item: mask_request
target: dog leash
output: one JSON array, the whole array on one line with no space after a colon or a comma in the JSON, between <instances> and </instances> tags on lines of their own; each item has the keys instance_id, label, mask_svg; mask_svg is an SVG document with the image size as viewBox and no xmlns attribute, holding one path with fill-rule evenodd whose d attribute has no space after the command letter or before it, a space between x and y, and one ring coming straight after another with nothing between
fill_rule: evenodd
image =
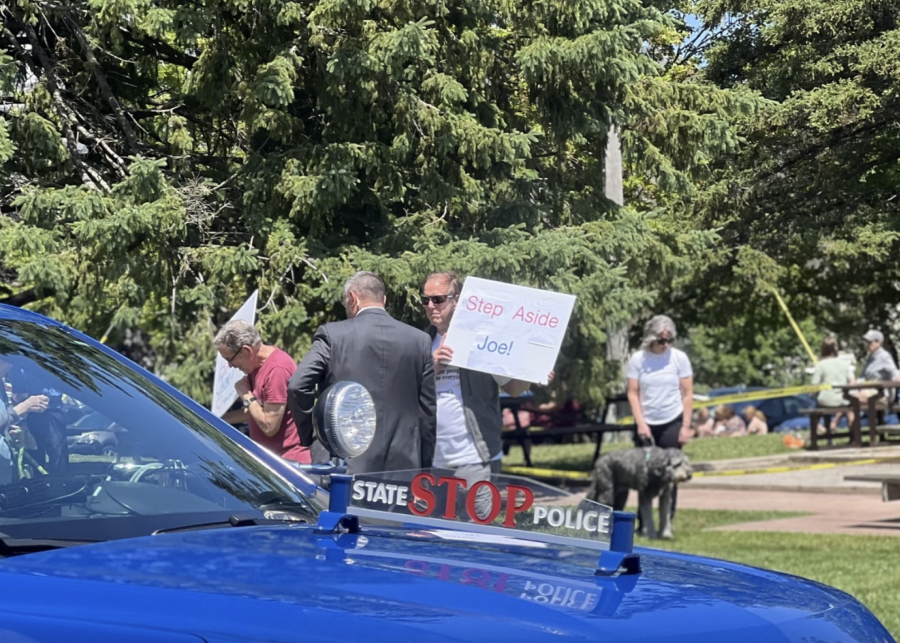
<instances>
[{"instance_id":1,"label":"dog leash","mask_svg":"<svg viewBox=\"0 0 900 643\"><path fill-rule=\"evenodd\" d=\"M649 439L650 445L648 446L644 445L645 457L645 463L650 461L651 455L651 449L655 446L655 439L652 435L648 438L645 437L641 439L646 443Z\"/></svg>"}]
</instances>

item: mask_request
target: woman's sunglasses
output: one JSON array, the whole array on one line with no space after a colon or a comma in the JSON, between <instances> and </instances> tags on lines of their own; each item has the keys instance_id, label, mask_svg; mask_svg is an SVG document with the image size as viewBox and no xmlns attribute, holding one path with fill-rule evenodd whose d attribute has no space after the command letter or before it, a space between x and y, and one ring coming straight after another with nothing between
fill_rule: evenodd
<instances>
[{"instance_id":1,"label":"woman's sunglasses","mask_svg":"<svg viewBox=\"0 0 900 643\"><path fill-rule=\"evenodd\" d=\"M445 303L449 299L453 297L452 295L443 295L431 296L421 295L421 298L423 306L427 306L429 303L433 303L435 305L439 305Z\"/></svg>"},{"instance_id":2,"label":"woman's sunglasses","mask_svg":"<svg viewBox=\"0 0 900 643\"><path fill-rule=\"evenodd\" d=\"M663 345L670 344L673 342L673 338L657 338L655 341L659 344Z\"/></svg>"}]
</instances>

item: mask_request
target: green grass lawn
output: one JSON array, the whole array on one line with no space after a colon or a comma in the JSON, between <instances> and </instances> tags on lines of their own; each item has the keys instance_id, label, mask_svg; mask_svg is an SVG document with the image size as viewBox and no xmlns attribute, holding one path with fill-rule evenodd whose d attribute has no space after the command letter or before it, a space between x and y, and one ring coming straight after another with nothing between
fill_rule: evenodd
<instances>
[{"instance_id":1,"label":"green grass lawn","mask_svg":"<svg viewBox=\"0 0 900 643\"><path fill-rule=\"evenodd\" d=\"M691 441L684 449L693 462L697 462L772 455L790 452L783 444L781 434L770 434L762 436L747 436L735 438L708 438ZM532 449L531 455L534 466L555 469L582 471L590 471L595 445L591 442L571 444L555 444L535 445ZM502 459L504 465L524 465L522 450L518 445L511 445L509 454ZM602 452L631 447L633 442L629 439L603 445Z\"/></svg>"},{"instance_id":2,"label":"green grass lawn","mask_svg":"<svg viewBox=\"0 0 900 643\"><path fill-rule=\"evenodd\" d=\"M802 576L833 586L849 593L861 601L876 615L895 638L900 638L900 612L896 606L898 580L900 576L900 538L885 536L837 535L814 535L798 533L711 531L712 526L791 517L797 513L772 512L707 511L682 509L677 512L675 527L676 537L671 541L651 541L638 537L635 544L723 559Z\"/></svg>"},{"instance_id":3,"label":"green grass lawn","mask_svg":"<svg viewBox=\"0 0 900 643\"><path fill-rule=\"evenodd\" d=\"M783 434L769 434L760 436L753 435L733 438L729 437L696 439L688 443L684 449L692 461L697 462L764 456L782 454L795 451L784 446L783 441ZM802 434L805 440L806 431Z\"/></svg>"}]
</instances>

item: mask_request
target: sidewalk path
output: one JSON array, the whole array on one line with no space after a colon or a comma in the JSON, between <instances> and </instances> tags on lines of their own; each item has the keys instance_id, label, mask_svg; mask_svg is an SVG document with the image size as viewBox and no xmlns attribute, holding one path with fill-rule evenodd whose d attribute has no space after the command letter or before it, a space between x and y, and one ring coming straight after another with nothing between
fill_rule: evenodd
<instances>
[{"instance_id":1,"label":"sidewalk path","mask_svg":"<svg viewBox=\"0 0 900 643\"><path fill-rule=\"evenodd\" d=\"M762 491L780 491L831 494L872 494L880 501L881 486L879 482L850 481L844 480L845 476L864 474L900 473L900 463L879 463L863 465L841 465L823 469L802 469L778 473L755 473L733 476L719 476L697 477L684 486L684 488L714 490L740 489Z\"/></svg>"},{"instance_id":2,"label":"sidewalk path","mask_svg":"<svg viewBox=\"0 0 900 643\"><path fill-rule=\"evenodd\" d=\"M900 446L885 446L874 448L824 450L736 460L699 463L697 469L706 473L680 486L678 493L678 508L716 510L805 512L810 516L726 525L715 529L723 531L753 531L900 536L900 501L883 502L881 498L881 483L844 480L845 476L864 474L900 474ZM751 471L786 466L794 470L773 473L757 473ZM637 492L632 491L629 497L629 506L638 506ZM738 471L749 471L738 475L721 475ZM868 464L853 464L865 460L876 462Z\"/></svg>"},{"instance_id":3,"label":"sidewalk path","mask_svg":"<svg viewBox=\"0 0 900 643\"><path fill-rule=\"evenodd\" d=\"M780 511L809 512L809 516L757 522L733 524L715 528L724 531L769 531L900 536L900 502L883 502L878 494L842 494L838 495L782 491L763 491L756 489L707 489L693 486L693 482L678 488L678 507L709 510ZM635 494L629 501L636 504L637 499Z\"/></svg>"}]
</instances>

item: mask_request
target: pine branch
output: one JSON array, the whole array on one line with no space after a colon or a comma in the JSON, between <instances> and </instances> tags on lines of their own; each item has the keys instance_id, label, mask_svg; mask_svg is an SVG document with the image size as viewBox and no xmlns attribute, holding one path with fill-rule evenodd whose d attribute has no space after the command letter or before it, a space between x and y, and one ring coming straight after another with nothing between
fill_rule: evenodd
<instances>
[{"instance_id":1,"label":"pine branch","mask_svg":"<svg viewBox=\"0 0 900 643\"><path fill-rule=\"evenodd\" d=\"M113 111L119 124L123 131L129 151L135 154L138 150L137 140L134 131L126 118L118 101L112 92L102 68L94 55L90 44L81 28L71 19L66 19L75 36L84 51L88 66L97 82L101 93Z\"/></svg>"},{"instance_id":2,"label":"pine branch","mask_svg":"<svg viewBox=\"0 0 900 643\"><path fill-rule=\"evenodd\" d=\"M882 121L874 121L861 126L845 125L832 130L826 139L803 150L792 157L755 177L757 183L763 182L801 162L812 159L825 150L834 150L839 146L884 125Z\"/></svg>"},{"instance_id":3,"label":"pine branch","mask_svg":"<svg viewBox=\"0 0 900 643\"><path fill-rule=\"evenodd\" d=\"M32 48L32 52L36 55L45 73L53 102L59 117L65 139L65 143L73 162L81 173L83 182L87 185L91 185L108 192L109 186L94 168L82 161L78 152L76 138L71 125L77 122L62 98L57 77L43 48L33 28L29 25L20 22L19 26L25 33ZM17 49L19 45L15 35L4 25L3 32L7 39ZM32 59L26 57L29 66L36 77L40 77L39 70L34 67Z\"/></svg>"},{"instance_id":4,"label":"pine branch","mask_svg":"<svg viewBox=\"0 0 900 643\"><path fill-rule=\"evenodd\" d=\"M140 37L128 30L122 29L121 33L127 43L133 45L140 50L143 54L151 56L168 63L174 64L183 67L190 70L199 58L179 50L164 42L146 37Z\"/></svg>"},{"instance_id":5,"label":"pine branch","mask_svg":"<svg viewBox=\"0 0 900 643\"><path fill-rule=\"evenodd\" d=\"M21 307L40 300L54 295L56 293L51 289L42 289L40 296L36 289L32 288L0 299L0 304L3 304L17 307Z\"/></svg>"}]
</instances>

